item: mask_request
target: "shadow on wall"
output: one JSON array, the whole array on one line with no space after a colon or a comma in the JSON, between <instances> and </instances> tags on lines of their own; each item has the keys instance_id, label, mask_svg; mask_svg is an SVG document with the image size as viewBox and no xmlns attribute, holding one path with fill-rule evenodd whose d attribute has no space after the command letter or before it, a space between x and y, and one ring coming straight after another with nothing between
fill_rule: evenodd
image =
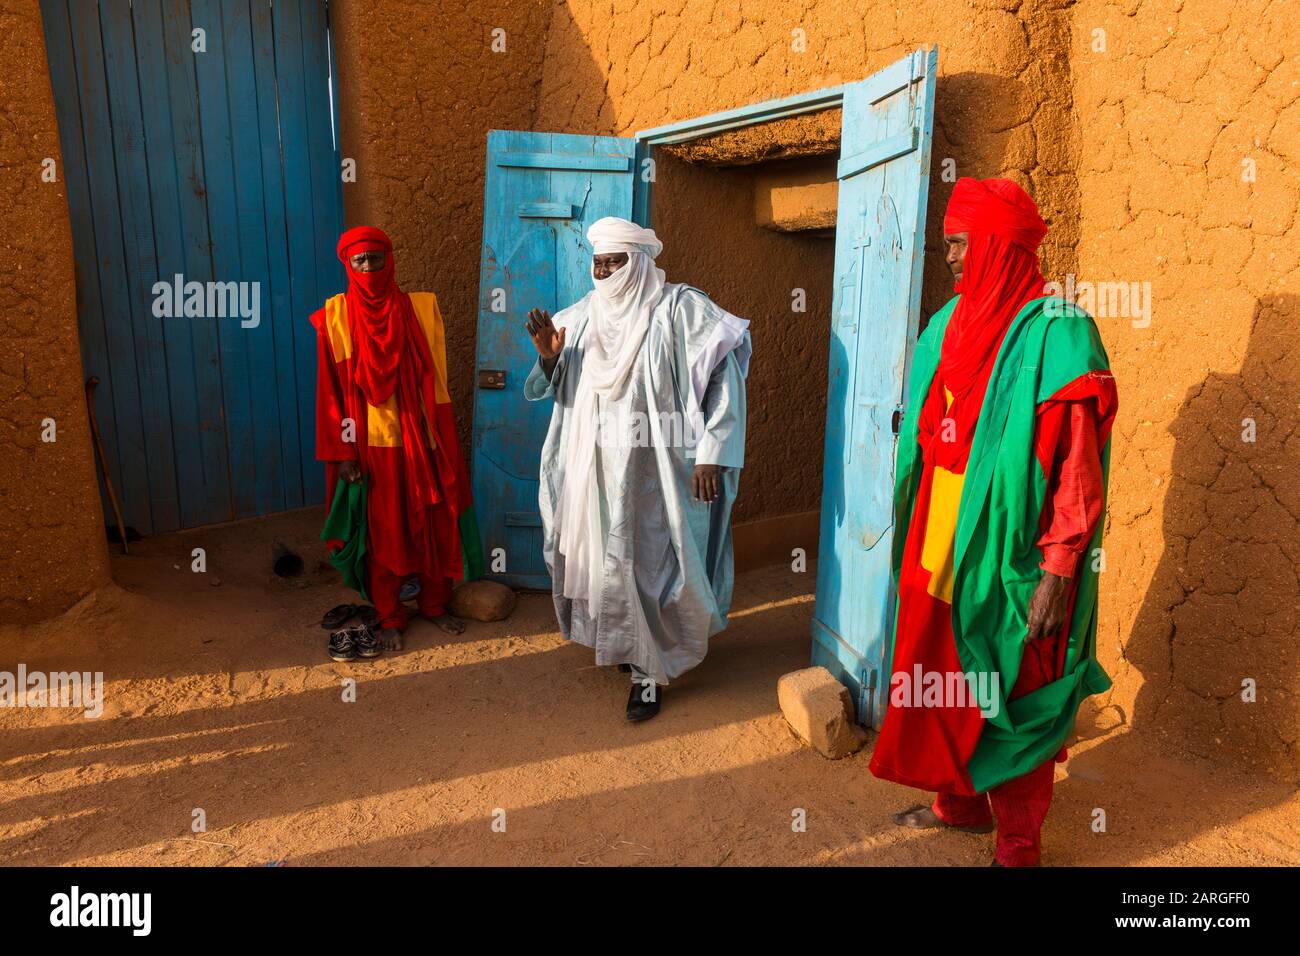
<instances>
[{"instance_id":1,"label":"shadow on wall","mask_svg":"<svg viewBox=\"0 0 1300 956\"><path fill-rule=\"evenodd\" d=\"M1052 177L1043 176L1041 186L1031 174L1039 164L1032 125L1037 94L1022 82L987 73L968 72L948 75L940 74L935 87L935 115L926 228L925 262L921 314L922 325L953 296L952 277L944 259L942 220L958 176L1013 178L1033 196L1050 230L1040 250L1044 274L1049 278L1076 271L1077 203L1077 176L1067 157L1059 157L1052 167L1068 167L1068 172Z\"/></svg>"},{"instance_id":2,"label":"shadow on wall","mask_svg":"<svg viewBox=\"0 0 1300 956\"><path fill-rule=\"evenodd\" d=\"M1300 556L1300 433L1297 429L1300 388L1300 296L1278 294L1258 301L1243 366L1238 374L1212 374L1190 392L1170 430L1175 439L1171 481L1164 505L1163 553L1123 654L1146 677L1135 703L1134 725L1154 729L1194 754L1229 760L1292 781L1300 781L1300 646L1297 642L1298 567ZM1242 700L1246 682L1255 684L1257 700Z\"/></svg>"}]
</instances>

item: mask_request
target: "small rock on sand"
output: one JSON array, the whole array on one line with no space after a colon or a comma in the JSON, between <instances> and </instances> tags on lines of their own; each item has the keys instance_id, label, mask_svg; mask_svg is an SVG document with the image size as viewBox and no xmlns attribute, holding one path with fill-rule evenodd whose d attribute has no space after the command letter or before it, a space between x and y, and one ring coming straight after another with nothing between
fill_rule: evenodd
<instances>
[{"instance_id":1,"label":"small rock on sand","mask_svg":"<svg viewBox=\"0 0 1300 956\"><path fill-rule=\"evenodd\" d=\"M511 588L496 582L480 580L465 583L454 590L450 604L450 612L458 617L487 622L501 620L509 616L513 611L517 602L517 596Z\"/></svg>"},{"instance_id":2,"label":"small rock on sand","mask_svg":"<svg viewBox=\"0 0 1300 956\"><path fill-rule=\"evenodd\" d=\"M837 681L826 668L817 666L785 674L778 681L778 701L784 717L800 739L831 760L851 755L860 749L867 740L867 732L854 720L854 710L849 690Z\"/></svg>"}]
</instances>

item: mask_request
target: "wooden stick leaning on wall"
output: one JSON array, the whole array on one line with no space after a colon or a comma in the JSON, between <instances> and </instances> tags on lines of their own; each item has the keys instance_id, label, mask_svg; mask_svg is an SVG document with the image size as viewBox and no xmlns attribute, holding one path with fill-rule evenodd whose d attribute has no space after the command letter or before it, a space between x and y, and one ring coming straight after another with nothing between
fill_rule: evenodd
<instances>
[{"instance_id":1,"label":"wooden stick leaning on wall","mask_svg":"<svg viewBox=\"0 0 1300 956\"><path fill-rule=\"evenodd\" d=\"M119 532L124 554L129 554L127 534L125 523L114 488L106 459L96 415L94 400L94 392L100 381L97 376L90 376L85 385L85 394L92 436L98 460Z\"/></svg>"}]
</instances>

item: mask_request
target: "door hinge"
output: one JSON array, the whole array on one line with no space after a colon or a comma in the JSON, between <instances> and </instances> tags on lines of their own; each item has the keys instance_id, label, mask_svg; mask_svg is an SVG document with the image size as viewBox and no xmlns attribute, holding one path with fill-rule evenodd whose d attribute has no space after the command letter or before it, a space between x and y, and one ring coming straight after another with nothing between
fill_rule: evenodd
<instances>
[{"instance_id":1,"label":"door hinge","mask_svg":"<svg viewBox=\"0 0 1300 956\"><path fill-rule=\"evenodd\" d=\"M903 406L897 406L893 412L891 418L891 424L892 432L896 435L900 433L901 422L904 412Z\"/></svg>"},{"instance_id":2,"label":"door hinge","mask_svg":"<svg viewBox=\"0 0 1300 956\"><path fill-rule=\"evenodd\" d=\"M874 710L875 692L877 685L877 670L873 668L861 672L859 701L857 718L858 723L868 727L874 727Z\"/></svg>"},{"instance_id":3,"label":"door hinge","mask_svg":"<svg viewBox=\"0 0 1300 956\"><path fill-rule=\"evenodd\" d=\"M506 388L506 374L505 370L492 369L480 369L478 372L478 387L482 389L492 389L499 390Z\"/></svg>"}]
</instances>

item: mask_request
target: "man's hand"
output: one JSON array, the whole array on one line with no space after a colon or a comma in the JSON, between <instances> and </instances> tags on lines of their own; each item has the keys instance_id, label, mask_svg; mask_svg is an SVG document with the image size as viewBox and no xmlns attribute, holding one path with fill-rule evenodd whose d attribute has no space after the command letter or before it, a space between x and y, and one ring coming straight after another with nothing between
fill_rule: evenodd
<instances>
[{"instance_id":1,"label":"man's hand","mask_svg":"<svg viewBox=\"0 0 1300 956\"><path fill-rule=\"evenodd\" d=\"M361 470L357 461L353 460L348 460L340 463L339 468L339 476L349 483L357 483L361 478Z\"/></svg>"},{"instance_id":2,"label":"man's hand","mask_svg":"<svg viewBox=\"0 0 1300 956\"><path fill-rule=\"evenodd\" d=\"M563 349L566 329L556 329L548 312L541 309L532 309L528 314L526 326L538 354L543 361L549 363L554 361Z\"/></svg>"},{"instance_id":3,"label":"man's hand","mask_svg":"<svg viewBox=\"0 0 1300 956\"><path fill-rule=\"evenodd\" d=\"M692 481L692 496L695 500L711 503L717 498L721 491L721 466L714 464L697 464L694 469Z\"/></svg>"},{"instance_id":4,"label":"man's hand","mask_svg":"<svg viewBox=\"0 0 1300 956\"><path fill-rule=\"evenodd\" d=\"M1029 601L1027 617L1027 642L1054 635L1060 631L1067 621L1068 605L1071 587L1071 579L1044 571L1042 578L1036 587Z\"/></svg>"}]
</instances>

